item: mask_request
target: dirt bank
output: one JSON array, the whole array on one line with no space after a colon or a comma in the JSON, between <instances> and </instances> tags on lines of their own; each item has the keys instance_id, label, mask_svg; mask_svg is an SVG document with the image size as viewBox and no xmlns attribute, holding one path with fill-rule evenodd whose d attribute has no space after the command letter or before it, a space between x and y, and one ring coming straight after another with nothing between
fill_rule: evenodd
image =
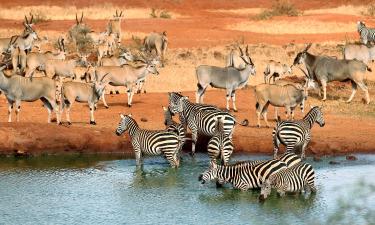
<instances>
[{"instance_id":1,"label":"dirt bank","mask_svg":"<svg viewBox=\"0 0 375 225\"><path fill-rule=\"evenodd\" d=\"M36 155L41 154L90 153L111 153L128 154L132 152L128 136L118 137L114 134L119 118L119 113L132 113L134 117L142 128L153 129L163 129L162 105L167 105L167 94L163 93L135 95L134 104L132 108L127 108L124 103L126 95L113 95L107 97L110 107L106 110L101 103L95 115L98 125L94 126L88 125L89 117L89 112L86 104L78 104L73 105L71 117L74 125L68 126L58 126L54 124L46 124L47 111L41 107L41 102L29 103L23 103L21 111L21 123L7 123L7 109L4 98L0 98L0 154L12 155L16 153ZM345 114L341 107L334 106L325 108L326 127L314 126L312 133L312 141L308 149L308 155L316 154L323 155L353 153L375 153L375 139L371 138L371 134L375 133L375 121L374 117L351 115ZM252 89L238 91L237 97L239 112L234 114L239 121L245 118L250 120L250 127L237 126L235 130L234 141L236 152L259 153L272 154L272 128L255 128L255 102ZM225 92L216 90L207 92L204 102L224 107L225 102ZM348 107L364 107L359 95L351 105L344 105ZM344 104L342 99L333 98L325 104L332 105L336 102ZM197 150L204 151L206 142L202 139ZM317 99L310 99L308 105L316 103ZM194 100L192 91L185 93ZM273 118L273 109L270 108L269 118ZM141 118L146 119L148 122L140 122ZM297 119L302 116L298 110ZM187 145L185 151L189 150L191 146Z\"/></svg>"}]
</instances>

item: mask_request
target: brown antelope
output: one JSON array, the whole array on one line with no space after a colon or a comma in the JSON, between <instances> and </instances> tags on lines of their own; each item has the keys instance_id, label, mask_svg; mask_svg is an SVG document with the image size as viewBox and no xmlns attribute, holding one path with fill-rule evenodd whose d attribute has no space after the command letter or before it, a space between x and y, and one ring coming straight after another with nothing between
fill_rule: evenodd
<instances>
[{"instance_id":1,"label":"brown antelope","mask_svg":"<svg viewBox=\"0 0 375 225\"><path fill-rule=\"evenodd\" d=\"M106 32L109 34L115 34L117 39L118 44L120 45L122 37L121 32L121 21L123 17L122 12L122 10L119 15L117 10L116 9L116 13L117 14L113 15L113 19L110 19L107 25Z\"/></svg>"}]
</instances>

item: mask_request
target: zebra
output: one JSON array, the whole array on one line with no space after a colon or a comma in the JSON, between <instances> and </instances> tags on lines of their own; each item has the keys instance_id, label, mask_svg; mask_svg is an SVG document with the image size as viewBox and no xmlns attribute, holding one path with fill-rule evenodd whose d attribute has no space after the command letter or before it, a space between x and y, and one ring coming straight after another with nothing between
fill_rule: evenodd
<instances>
[{"instance_id":1,"label":"zebra","mask_svg":"<svg viewBox=\"0 0 375 225\"><path fill-rule=\"evenodd\" d=\"M275 188L280 196L284 196L286 192L302 192L310 189L311 193L316 193L316 188L314 182L315 178L315 174L314 170L310 164L304 163L302 162L284 170L279 171L269 176L269 178L264 181L261 187L261 193L259 197L259 201L264 201L268 196L271 192L272 188Z\"/></svg>"},{"instance_id":2,"label":"zebra","mask_svg":"<svg viewBox=\"0 0 375 225\"><path fill-rule=\"evenodd\" d=\"M222 184L227 183L231 183L234 189L239 189L244 191L255 188L260 188L263 182L271 175L279 171L287 168L286 163L275 159L259 163L255 163L251 161L240 162L230 165L219 165L215 162L211 160L209 169L200 175L198 179L203 184L207 181L217 179L218 183Z\"/></svg>"},{"instance_id":3,"label":"zebra","mask_svg":"<svg viewBox=\"0 0 375 225\"><path fill-rule=\"evenodd\" d=\"M310 141L311 137L311 128L315 122L319 124L321 128L326 124L323 117L322 108L318 106L315 106L308 112L302 120L294 121L281 121L277 122L276 126L272 132L274 149L274 159L277 158L277 151L278 153L280 143L286 146L286 152L293 152L297 149L301 149L301 158L304 159L305 157L305 150Z\"/></svg>"},{"instance_id":4,"label":"zebra","mask_svg":"<svg viewBox=\"0 0 375 225\"><path fill-rule=\"evenodd\" d=\"M223 121L219 118L216 123L214 136L209 140L207 148L208 154L211 160L217 161L215 160L220 157L222 165L227 165L229 161L229 159L233 152L234 147L231 138L224 132Z\"/></svg>"},{"instance_id":5,"label":"zebra","mask_svg":"<svg viewBox=\"0 0 375 225\"><path fill-rule=\"evenodd\" d=\"M120 114L121 119L115 133L119 136L123 134L126 131L128 131L131 138L131 142L133 147L136 159L136 165L139 166L142 164L142 155L159 155L163 154L168 161L172 167L178 167L179 163L178 152L179 140L178 136L174 132L170 132L166 130L148 130L140 129L136 121L133 119L131 114L127 115Z\"/></svg>"},{"instance_id":6,"label":"zebra","mask_svg":"<svg viewBox=\"0 0 375 225\"><path fill-rule=\"evenodd\" d=\"M164 124L166 127L167 131L171 132L175 132L178 135L179 139L179 152L181 152L182 148L185 143L186 139L186 134L184 126L181 124L176 122L172 119L173 113L172 114L169 108L163 107L164 115Z\"/></svg>"},{"instance_id":7,"label":"zebra","mask_svg":"<svg viewBox=\"0 0 375 225\"><path fill-rule=\"evenodd\" d=\"M360 40L361 40L363 44L367 45L368 42L375 42L375 30L374 28L370 28L366 27L365 23L361 21L358 21L357 24L357 30L360 36Z\"/></svg>"}]
</instances>

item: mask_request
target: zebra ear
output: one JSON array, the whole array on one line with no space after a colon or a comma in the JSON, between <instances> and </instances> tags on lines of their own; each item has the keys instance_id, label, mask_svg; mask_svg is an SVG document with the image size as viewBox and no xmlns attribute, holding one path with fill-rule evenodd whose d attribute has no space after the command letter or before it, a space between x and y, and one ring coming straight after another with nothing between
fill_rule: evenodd
<instances>
[{"instance_id":1,"label":"zebra ear","mask_svg":"<svg viewBox=\"0 0 375 225\"><path fill-rule=\"evenodd\" d=\"M131 117L132 119L132 114L131 113L127 115L129 116L127 117Z\"/></svg>"},{"instance_id":2,"label":"zebra ear","mask_svg":"<svg viewBox=\"0 0 375 225\"><path fill-rule=\"evenodd\" d=\"M167 111L167 108L163 106L162 107L164 111Z\"/></svg>"},{"instance_id":3,"label":"zebra ear","mask_svg":"<svg viewBox=\"0 0 375 225\"><path fill-rule=\"evenodd\" d=\"M122 114L120 114L121 119L125 118L126 117Z\"/></svg>"}]
</instances>

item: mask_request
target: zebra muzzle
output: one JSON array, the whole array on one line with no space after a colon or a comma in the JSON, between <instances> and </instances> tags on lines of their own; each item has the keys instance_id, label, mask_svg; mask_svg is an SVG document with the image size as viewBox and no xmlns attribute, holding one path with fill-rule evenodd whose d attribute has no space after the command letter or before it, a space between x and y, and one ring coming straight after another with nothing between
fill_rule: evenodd
<instances>
[{"instance_id":1,"label":"zebra muzzle","mask_svg":"<svg viewBox=\"0 0 375 225\"><path fill-rule=\"evenodd\" d=\"M261 193L261 196L260 194L258 198L259 202L264 202L265 200L264 194L263 196Z\"/></svg>"},{"instance_id":2,"label":"zebra muzzle","mask_svg":"<svg viewBox=\"0 0 375 225\"><path fill-rule=\"evenodd\" d=\"M203 175L202 174L198 177L198 181L201 181L202 184L206 183L205 182L205 180L203 180Z\"/></svg>"}]
</instances>

